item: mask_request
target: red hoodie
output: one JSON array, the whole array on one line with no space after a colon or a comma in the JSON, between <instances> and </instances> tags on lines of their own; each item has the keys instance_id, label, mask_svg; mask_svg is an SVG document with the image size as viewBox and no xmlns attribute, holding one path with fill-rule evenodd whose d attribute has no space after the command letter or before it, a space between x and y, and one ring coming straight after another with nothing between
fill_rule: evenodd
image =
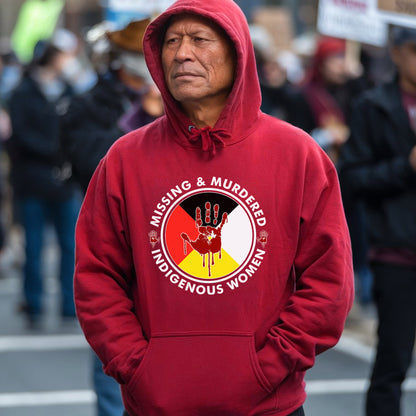
<instances>
[{"instance_id":1,"label":"red hoodie","mask_svg":"<svg viewBox=\"0 0 416 416\"><path fill-rule=\"evenodd\" d=\"M105 371L121 383L124 402L130 416L175 416L288 415L305 401L304 372L314 364L315 356L337 342L354 297L349 237L342 207L336 171L326 155L306 133L260 112L260 93L253 51L246 19L232 0L179 0L149 26L143 42L148 66L165 102L166 115L154 122L119 139L100 164L90 184L77 226L75 289L77 312L87 339L104 364ZM196 12L217 22L233 41L237 54L237 72L232 92L216 126L201 131L194 128L167 90L160 63L160 40L169 16L184 12Z\"/></svg>"}]
</instances>

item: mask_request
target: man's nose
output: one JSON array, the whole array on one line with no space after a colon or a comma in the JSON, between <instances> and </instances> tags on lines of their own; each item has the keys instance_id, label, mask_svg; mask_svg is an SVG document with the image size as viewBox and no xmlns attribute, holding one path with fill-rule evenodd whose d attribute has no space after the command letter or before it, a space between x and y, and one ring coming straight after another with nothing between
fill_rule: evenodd
<instances>
[{"instance_id":1,"label":"man's nose","mask_svg":"<svg viewBox=\"0 0 416 416\"><path fill-rule=\"evenodd\" d=\"M193 49L192 40L186 37L183 37L181 41L176 52L175 58L179 61L184 61L192 59L193 53Z\"/></svg>"}]
</instances>

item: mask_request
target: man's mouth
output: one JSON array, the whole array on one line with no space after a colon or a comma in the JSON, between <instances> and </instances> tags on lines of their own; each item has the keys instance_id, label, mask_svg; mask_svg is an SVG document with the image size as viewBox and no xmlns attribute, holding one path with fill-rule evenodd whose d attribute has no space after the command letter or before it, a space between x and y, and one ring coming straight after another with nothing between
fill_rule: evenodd
<instances>
[{"instance_id":1,"label":"man's mouth","mask_svg":"<svg viewBox=\"0 0 416 416\"><path fill-rule=\"evenodd\" d=\"M200 76L198 74L190 72L177 72L179 73L175 73L173 78L176 79L181 78L196 77Z\"/></svg>"}]
</instances>

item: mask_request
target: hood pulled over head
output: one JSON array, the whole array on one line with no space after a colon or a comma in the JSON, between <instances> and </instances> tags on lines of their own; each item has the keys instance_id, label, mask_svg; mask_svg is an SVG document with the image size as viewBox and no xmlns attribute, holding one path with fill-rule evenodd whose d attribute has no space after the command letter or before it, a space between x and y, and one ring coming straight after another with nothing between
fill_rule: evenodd
<instances>
[{"instance_id":1,"label":"hood pulled over head","mask_svg":"<svg viewBox=\"0 0 416 416\"><path fill-rule=\"evenodd\" d=\"M236 57L236 71L234 83L226 104L216 124L212 130L220 131L222 137L220 141L225 145L240 141L249 134L259 116L261 97L254 52L247 21L241 9L231 0L178 0L149 25L144 36L143 45L146 62L153 79L161 92L165 107L166 116L173 127L181 142L192 147L197 146L195 138L195 131L189 119L182 110L179 104L171 95L166 84L162 67L161 55L163 38L172 17L189 14L193 14L212 21L224 30L234 46ZM211 147L202 146L205 151Z\"/></svg>"}]
</instances>

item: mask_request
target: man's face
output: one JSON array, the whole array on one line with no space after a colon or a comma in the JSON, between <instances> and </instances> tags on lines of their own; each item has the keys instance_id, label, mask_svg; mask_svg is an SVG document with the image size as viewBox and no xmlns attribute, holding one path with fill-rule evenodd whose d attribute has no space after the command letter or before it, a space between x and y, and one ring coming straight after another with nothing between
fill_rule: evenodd
<instances>
[{"instance_id":1,"label":"man's face","mask_svg":"<svg viewBox=\"0 0 416 416\"><path fill-rule=\"evenodd\" d=\"M169 91L175 99L185 105L196 104L224 105L233 84L235 67L234 51L230 41L222 31L205 19L192 15L183 15L174 18L167 30L162 47L162 62L165 78Z\"/></svg>"},{"instance_id":2,"label":"man's face","mask_svg":"<svg viewBox=\"0 0 416 416\"><path fill-rule=\"evenodd\" d=\"M407 42L400 46L393 48L392 53L392 58L399 72L399 76L402 87L407 91L411 93L416 93L416 42Z\"/></svg>"}]
</instances>

